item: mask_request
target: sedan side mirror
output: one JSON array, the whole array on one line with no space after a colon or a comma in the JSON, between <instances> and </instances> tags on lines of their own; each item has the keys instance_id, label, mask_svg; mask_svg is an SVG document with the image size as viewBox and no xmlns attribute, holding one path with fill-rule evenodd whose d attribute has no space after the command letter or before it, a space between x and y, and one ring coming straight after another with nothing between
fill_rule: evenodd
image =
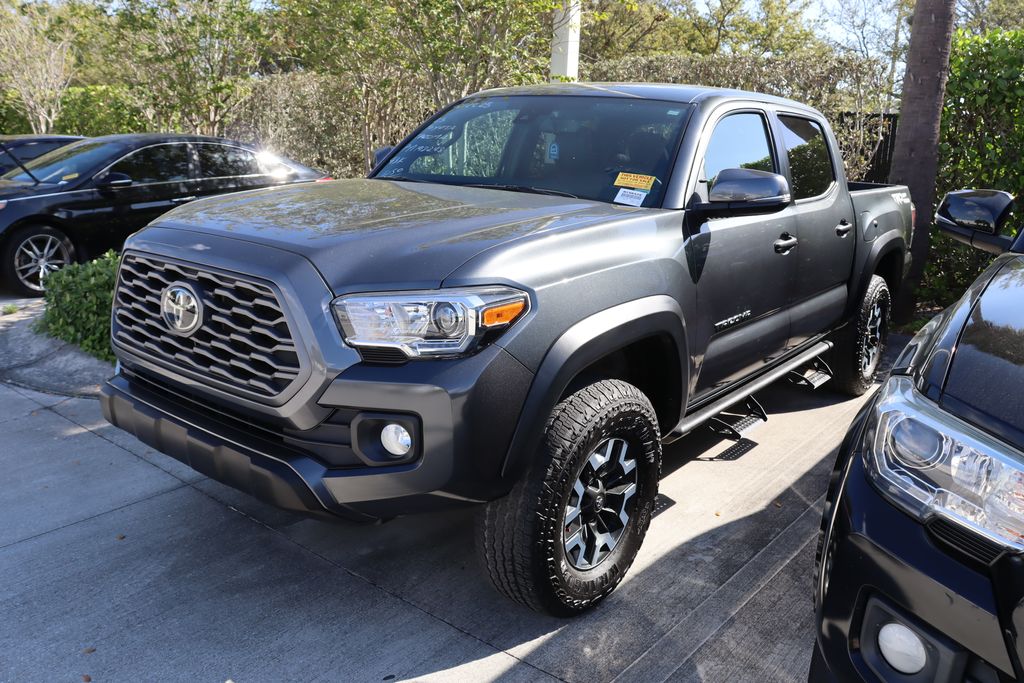
<instances>
[{"instance_id":1,"label":"sedan side mirror","mask_svg":"<svg viewBox=\"0 0 1024 683\"><path fill-rule=\"evenodd\" d=\"M96 181L96 186L101 189L111 189L131 186L134 180L126 174L118 172L108 172L106 175Z\"/></svg>"},{"instance_id":2,"label":"sedan side mirror","mask_svg":"<svg viewBox=\"0 0 1024 683\"><path fill-rule=\"evenodd\" d=\"M1013 207L1014 197L1007 192L995 190L961 190L948 193L943 199L937 211L935 219L938 227L944 232L960 242L994 254L1001 254L1009 250L1013 243L1012 238L999 234Z\"/></svg>"},{"instance_id":3,"label":"sedan side mirror","mask_svg":"<svg viewBox=\"0 0 1024 683\"><path fill-rule=\"evenodd\" d=\"M708 216L748 215L778 211L790 204L791 200L790 188L787 179L782 175L754 169L734 168L723 170L719 172L709 193L709 201L696 204L690 208Z\"/></svg>"},{"instance_id":4,"label":"sedan side mirror","mask_svg":"<svg viewBox=\"0 0 1024 683\"><path fill-rule=\"evenodd\" d=\"M383 161L391 152L395 148L392 146L386 146L375 149L373 153L374 168L380 165Z\"/></svg>"}]
</instances>

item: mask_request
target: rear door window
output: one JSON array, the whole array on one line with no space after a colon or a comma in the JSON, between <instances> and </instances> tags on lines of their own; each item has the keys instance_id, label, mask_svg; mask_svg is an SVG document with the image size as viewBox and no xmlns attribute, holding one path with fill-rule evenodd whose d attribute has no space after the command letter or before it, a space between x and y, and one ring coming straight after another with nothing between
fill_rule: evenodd
<instances>
[{"instance_id":1,"label":"rear door window","mask_svg":"<svg viewBox=\"0 0 1024 683\"><path fill-rule=\"evenodd\" d=\"M266 169L261 165L257 156L254 152L235 146L215 144L200 144L196 146L202 178L214 178L257 175L266 174Z\"/></svg>"},{"instance_id":2,"label":"rear door window","mask_svg":"<svg viewBox=\"0 0 1024 683\"><path fill-rule=\"evenodd\" d=\"M779 120L782 125L782 136L787 152L789 163L793 198L797 200L816 197L825 194L836 180L835 172L824 131L818 123L801 117L780 115Z\"/></svg>"},{"instance_id":3,"label":"rear door window","mask_svg":"<svg viewBox=\"0 0 1024 683\"><path fill-rule=\"evenodd\" d=\"M162 144L144 148L134 152L111 167L110 171L128 175L135 184L166 182L187 180L190 176L188 147L183 142L172 144Z\"/></svg>"}]
</instances>

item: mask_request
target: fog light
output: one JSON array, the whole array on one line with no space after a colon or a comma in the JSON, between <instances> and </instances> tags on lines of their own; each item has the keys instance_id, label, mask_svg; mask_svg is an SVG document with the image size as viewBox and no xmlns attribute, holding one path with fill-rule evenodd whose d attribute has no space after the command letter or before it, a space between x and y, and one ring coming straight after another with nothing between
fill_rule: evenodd
<instances>
[{"instance_id":1,"label":"fog light","mask_svg":"<svg viewBox=\"0 0 1024 683\"><path fill-rule=\"evenodd\" d=\"M927 662L927 655L925 647L920 637L909 628L900 623L888 623L880 629L878 636L878 644L882 655L887 663L898 672L908 675L912 675L922 671Z\"/></svg>"},{"instance_id":2,"label":"fog light","mask_svg":"<svg viewBox=\"0 0 1024 683\"><path fill-rule=\"evenodd\" d=\"M412 445L412 438L407 429L396 423L390 423L383 428L381 434L381 442L384 448L392 455L399 457L407 455L411 449Z\"/></svg>"}]
</instances>

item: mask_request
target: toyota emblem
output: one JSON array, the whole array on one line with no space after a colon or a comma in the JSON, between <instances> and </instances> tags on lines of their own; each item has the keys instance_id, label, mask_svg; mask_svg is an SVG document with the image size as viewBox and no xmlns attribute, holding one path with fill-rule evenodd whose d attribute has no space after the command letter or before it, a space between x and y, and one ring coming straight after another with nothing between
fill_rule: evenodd
<instances>
[{"instance_id":1,"label":"toyota emblem","mask_svg":"<svg viewBox=\"0 0 1024 683\"><path fill-rule=\"evenodd\" d=\"M189 285L182 283L173 283L163 290L161 298L161 313L166 324L173 333L183 336L189 336L202 324L202 304L197 294Z\"/></svg>"}]
</instances>

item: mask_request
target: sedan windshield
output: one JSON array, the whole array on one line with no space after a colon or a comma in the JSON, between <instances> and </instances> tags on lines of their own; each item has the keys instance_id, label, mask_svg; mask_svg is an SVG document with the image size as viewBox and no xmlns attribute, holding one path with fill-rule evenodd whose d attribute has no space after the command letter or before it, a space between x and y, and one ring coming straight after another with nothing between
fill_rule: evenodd
<instances>
[{"instance_id":1,"label":"sedan windshield","mask_svg":"<svg viewBox=\"0 0 1024 683\"><path fill-rule=\"evenodd\" d=\"M660 205L690 106L682 103L623 98L556 96L509 96L472 99L458 104L431 123L402 147L374 177L382 179L421 181L575 197L634 206L656 207Z\"/></svg>"},{"instance_id":2,"label":"sedan windshield","mask_svg":"<svg viewBox=\"0 0 1024 683\"><path fill-rule=\"evenodd\" d=\"M111 161L115 160L126 148L122 143L94 141L84 141L56 149L24 164L31 172L31 176L19 167L15 168L0 176L0 180L23 182L34 182L32 175L41 182L49 184L63 184L75 182L80 178L88 177Z\"/></svg>"}]
</instances>

